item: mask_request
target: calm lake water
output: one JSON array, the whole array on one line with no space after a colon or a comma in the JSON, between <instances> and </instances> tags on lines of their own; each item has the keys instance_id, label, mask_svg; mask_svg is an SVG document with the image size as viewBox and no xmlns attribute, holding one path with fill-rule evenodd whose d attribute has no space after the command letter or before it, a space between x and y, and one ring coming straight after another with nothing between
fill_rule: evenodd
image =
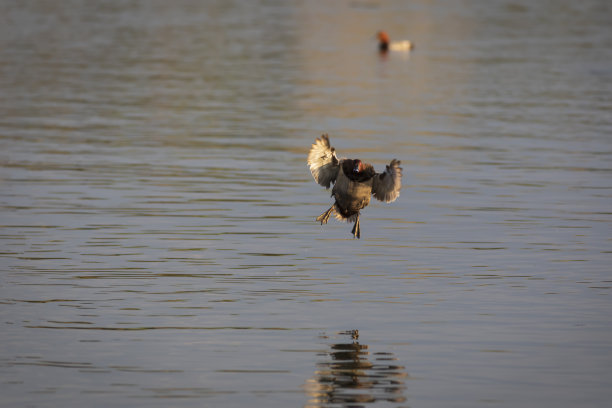
<instances>
[{"instance_id":1,"label":"calm lake water","mask_svg":"<svg viewBox=\"0 0 612 408\"><path fill-rule=\"evenodd\" d=\"M609 1L398 1L356 0L338 2L224 1L1 2L0 9L0 381L1 405L8 407L529 407L605 407L612 396L612 7ZM331 205L330 193L313 181L305 162L309 146L326 132L341 156L362 158L381 170L393 157L403 161L404 181L401 197L391 205L373 201L361 216L362 240L352 240L351 225L333 221L322 227L314 219ZM394 38L416 41L415 52L378 55L374 35L382 27Z\"/></svg>"}]
</instances>

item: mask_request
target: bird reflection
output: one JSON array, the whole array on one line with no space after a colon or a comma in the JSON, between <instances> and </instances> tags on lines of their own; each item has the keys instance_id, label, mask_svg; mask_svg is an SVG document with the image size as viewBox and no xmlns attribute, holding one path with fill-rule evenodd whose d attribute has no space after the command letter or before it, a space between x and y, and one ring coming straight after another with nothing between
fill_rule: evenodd
<instances>
[{"instance_id":1,"label":"bird reflection","mask_svg":"<svg viewBox=\"0 0 612 408\"><path fill-rule=\"evenodd\" d=\"M384 352L370 353L367 345L359 343L359 335L357 330L338 333L347 339L345 343L329 344L330 350L320 355L325 358L317 364L317 370L312 378L307 381L306 390L311 398L306 405L307 408L340 407L359 408L379 401L386 401L392 403L401 403L405 401L404 393L405 387L404 378L407 377L403 366L395 364L396 359L392 353Z\"/></svg>"}]
</instances>

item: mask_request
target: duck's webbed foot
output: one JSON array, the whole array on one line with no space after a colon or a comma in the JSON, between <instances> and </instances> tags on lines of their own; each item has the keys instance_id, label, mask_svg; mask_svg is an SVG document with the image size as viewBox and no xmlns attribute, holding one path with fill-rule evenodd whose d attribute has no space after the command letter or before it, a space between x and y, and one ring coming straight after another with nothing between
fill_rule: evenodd
<instances>
[{"instance_id":1,"label":"duck's webbed foot","mask_svg":"<svg viewBox=\"0 0 612 408\"><path fill-rule=\"evenodd\" d=\"M357 214L357 217L353 228L351 232L356 238L360 239L360 227L359 214Z\"/></svg>"},{"instance_id":2,"label":"duck's webbed foot","mask_svg":"<svg viewBox=\"0 0 612 408\"><path fill-rule=\"evenodd\" d=\"M316 221L320 221L322 225L327 223L330 216L333 212L334 210L335 204L334 204L325 212L316 218Z\"/></svg>"}]
</instances>

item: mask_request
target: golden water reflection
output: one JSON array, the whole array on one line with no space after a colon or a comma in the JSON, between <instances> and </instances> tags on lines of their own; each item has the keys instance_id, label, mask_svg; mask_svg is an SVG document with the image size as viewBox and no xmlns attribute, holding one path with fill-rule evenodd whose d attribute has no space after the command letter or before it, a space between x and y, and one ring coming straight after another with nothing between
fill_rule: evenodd
<instances>
[{"instance_id":1,"label":"golden water reflection","mask_svg":"<svg viewBox=\"0 0 612 408\"><path fill-rule=\"evenodd\" d=\"M397 364L397 359L392 352L371 352L368 345L359 342L359 334L357 330L351 330L337 334L344 338L344 342L329 344L329 350L321 354L323 360L319 361L314 376L307 381L305 387L310 399L306 405L307 408L328 407L363 407L369 404L384 401L392 403L401 403L405 401L405 379L408 375L404 366Z\"/></svg>"}]
</instances>

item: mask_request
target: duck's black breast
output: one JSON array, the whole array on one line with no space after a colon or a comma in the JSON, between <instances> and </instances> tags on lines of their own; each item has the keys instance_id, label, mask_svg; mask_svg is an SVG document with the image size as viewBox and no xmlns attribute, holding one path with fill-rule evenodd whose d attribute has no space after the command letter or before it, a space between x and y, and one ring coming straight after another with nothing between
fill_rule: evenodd
<instances>
[{"instance_id":1,"label":"duck's black breast","mask_svg":"<svg viewBox=\"0 0 612 408\"><path fill-rule=\"evenodd\" d=\"M375 173L371 165L364 165L364 169L358 173L353 171L354 165L354 161L347 160L343 165L333 189L332 194L335 198L337 207L342 216L346 218L358 212L369 204L372 191L372 178Z\"/></svg>"}]
</instances>

